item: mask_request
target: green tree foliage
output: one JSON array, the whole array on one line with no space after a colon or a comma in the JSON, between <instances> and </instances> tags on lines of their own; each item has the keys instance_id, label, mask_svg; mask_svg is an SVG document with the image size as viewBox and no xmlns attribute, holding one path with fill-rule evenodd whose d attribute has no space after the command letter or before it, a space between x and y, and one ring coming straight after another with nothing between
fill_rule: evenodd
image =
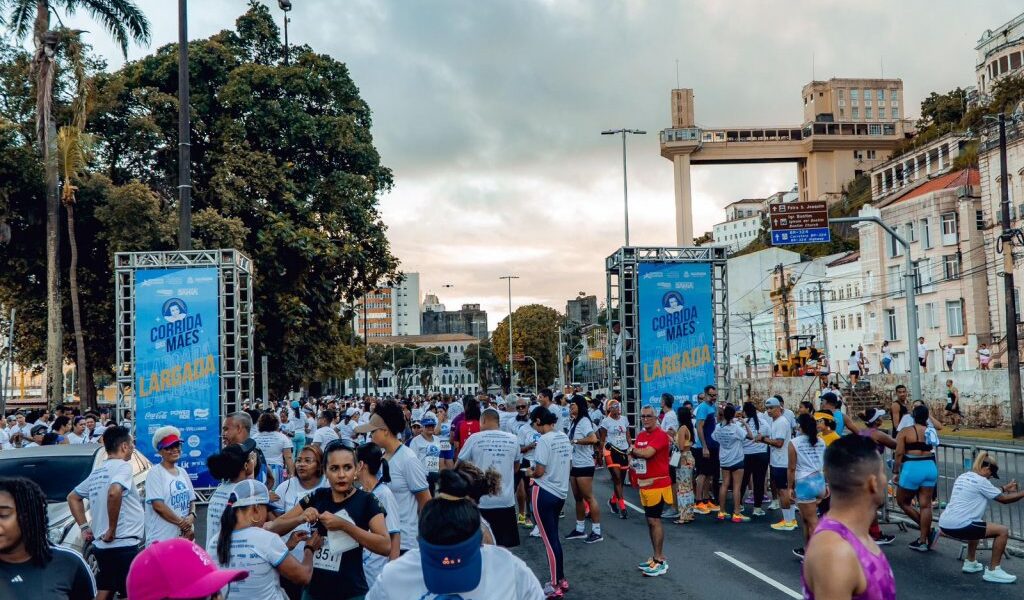
<instances>
[{"instance_id":1,"label":"green tree foliage","mask_svg":"<svg viewBox=\"0 0 1024 600\"><path fill-rule=\"evenodd\" d=\"M477 344L471 344L466 348L464 366L475 378L477 371L477 361L479 356L480 389L487 390L492 383L502 384L506 377L506 364L501 362L496 356L491 341L484 340Z\"/></svg>"},{"instance_id":2,"label":"green tree foliage","mask_svg":"<svg viewBox=\"0 0 1024 600\"><path fill-rule=\"evenodd\" d=\"M542 387L551 383L557 373L557 327L564 319L555 309L537 304L529 304L516 309L512 316L512 341L513 353L531 356L537 361L537 376ZM508 361L509 326L507 317L498 324L492 337L492 343L498 355L498 360L504 362ZM524 387L534 387L534 363L528 360L513 363L517 383ZM505 379L501 384L508 390L509 382Z\"/></svg>"}]
</instances>

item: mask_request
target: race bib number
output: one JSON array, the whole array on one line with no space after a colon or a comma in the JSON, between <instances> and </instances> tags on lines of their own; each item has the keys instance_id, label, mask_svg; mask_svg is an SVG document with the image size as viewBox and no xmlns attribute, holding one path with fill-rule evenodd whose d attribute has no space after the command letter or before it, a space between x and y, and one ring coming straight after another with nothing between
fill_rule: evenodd
<instances>
[{"instance_id":1,"label":"race bib number","mask_svg":"<svg viewBox=\"0 0 1024 600\"><path fill-rule=\"evenodd\" d=\"M439 469L439 457L435 456L425 456L424 459L424 465L426 470L430 472L437 472Z\"/></svg>"},{"instance_id":2,"label":"race bib number","mask_svg":"<svg viewBox=\"0 0 1024 600\"><path fill-rule=\"evenodd\" d=\"M452 449L450 440L443 440L439 442L440 451L445 452L451 451Z\"/></svg>"},{"instance_id":3,"label":"race bib number","mask_svg":"<svg viewBox=\"0 0 1024 600\"><path fill-rule=\"evenodd\" d=\"M314 553L313 560L313 568L336 572L340 570L340 565L343 552L331 552L327 541L325 540L323 546Z\"/></svg>"},{"instance_id":4,"label":"race bib number","mask_svg":"<svg viewBox=\"0 0 1024 600\"><path fill-rule=\"evenodd\" d=\"M637 475L645 475L647 472L647 459L633 457L630 462L630 466Z\"/></svg>"}]
</instances>

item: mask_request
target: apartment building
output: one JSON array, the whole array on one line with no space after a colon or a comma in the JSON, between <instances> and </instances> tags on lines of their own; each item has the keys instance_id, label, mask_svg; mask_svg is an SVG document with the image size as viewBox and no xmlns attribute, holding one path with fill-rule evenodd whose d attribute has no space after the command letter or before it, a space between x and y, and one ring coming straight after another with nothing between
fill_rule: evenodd
<instances>
[{"instance_id":1,"label":"apartment building","mask_svg":"<svg viewBox=\"0 0 1024 600\"><path fill-rule=\"evenodd\" d=\"M728 259L728 294L731 317L729 323L729 344L732 368L745 375L745 357L756 355L762 374L770 373L766 366L773 360L776 346L774 316L770 307L773 274L778 265L790 265L801 262L800 254L782 248L771 247L760 251Z\"/></svg>"},{"instance_id":2,"label":"apartment building","mask_svg":"<svg viewBox=\"0 0 1024 600\"><path fill-rule=\"evenodd\" d=\"M419 335L421 331L421 314L419 273L406 273L398 285L390 287L383 287L373 291L357 301L355 320L356 332L359 336L369 338L399 335Z\"/></svg>"},{"instance_id":3,"label":"apartment building","mask_svg":"<svg viewBox=\"0 0 1024 600\"><path fill-rule=\"evenodd\" d=\"M803 87L804 115L804 123L819 121L824 122L895 122L904 120L903 85L901 79L832 78L826 81L812 81Z\"/></svg>"},{"instance_id":4,"label":"apartment building","mask_svg":"<svg viewBox=\"0 0 1024 600\"><path fill-rule=\"evenodd\" d=\"M983 32L975 48L977 53L976 66L977 90L983 96L990 95L995 83L1008 76L1018 74L1024 62L1024 12L993 30L989 29Z\"/></svg>"},{"instance_id":5,"label":"apartment building","mask_svg":"<svg viewBox=\"0 0 1024 600\"><path fill-rule=\"evenodd\" d=\"M821 307L818 300L820 290L827 289L827 265L845 256L847 253L839 253L787 265L780 265L773 274L770 298L774 323L775 348L778 355L785 356L802 346L813 345L819 348L824 348L824 332ZM797 335L808 336L801 340L793 339Z\"/></svg>"},{"instance_id":6,"label":"apartment building","mask_svg":"<svg viewBox=\"0 0 1024 600\"><path fill-rule=\"evenodd\" d=\"M712 236L714 245L725 247L732 253L744 248L756 239L762 227L765 210L765 201L758 199L745 199L728 204L725 208L726 214L726 221L714 225Z\"/></svg>"}]
</instances>

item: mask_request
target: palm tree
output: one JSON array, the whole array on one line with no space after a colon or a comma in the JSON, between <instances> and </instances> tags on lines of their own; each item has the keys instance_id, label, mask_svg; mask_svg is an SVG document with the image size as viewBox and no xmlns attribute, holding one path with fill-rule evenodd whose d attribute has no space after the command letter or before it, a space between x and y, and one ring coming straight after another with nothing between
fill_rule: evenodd
<instances>
[{"instance_id":1,"label":"palm tree","mask_svg":"<svg viewBox=\"0 0 1024 600\"><path fill-rule=\"evenodd\" d=\"M9 8L8 27L17 39L21 39L28 35L31 28L35 50L33 61L33 76L36 89L36 132L45 169L47 214L46 231L47 273L47 379L50 405L58 403L62 400L63 332L61 310L59 259L59 213L57 149L57 133L52 114L53 90L56 68L56 57L60 40L58 32L50 29L50 18L58 9L69 15L83 9L103 26L119 44L126 58L129 41L147 44L150 38L149 23L140 9L130 0L0 0L0 15Z\"/></svg>"}]
</instances>

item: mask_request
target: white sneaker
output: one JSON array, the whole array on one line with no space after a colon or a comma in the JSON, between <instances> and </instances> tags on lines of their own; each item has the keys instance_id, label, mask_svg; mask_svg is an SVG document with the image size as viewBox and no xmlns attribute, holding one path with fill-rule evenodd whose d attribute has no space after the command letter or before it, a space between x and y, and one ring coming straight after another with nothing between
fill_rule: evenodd
<instances>
[{"instance_id":1,"label":"white sneaker","mask_svg":"<svg viewBox=\"0 0 1024 600\"><path fill-rule=\"evenodd\" d=\"M537 537L537 538L541 537L540 530L539 532L539 527L535 526L534 527L530 533L530 537Z\"/></svg>"},{"instance_id":2,"label":"white sneaker","mask_svg":"<svg viewBox=\"0 0 1024 600\"><path fill-rule=\"evenodd\" d=\"M761 508L754 508L752 514L755 516L765 516L766 512Z\"/></svg>"},{"instance_id":3,"label":"white sneaker","mask_svg":"<svg viewBox=\"0 0 1024 600\"><path fill-rule=\"evenodd\" d=\"M1016 581L1017 577L1006 572L1001 567L997 567L994 569L985 569L983 576L984 581L995 583L1004 583L1008 584Z\"/></svg>"},{"instance_id":4,"label":"white sneaker","mask_svg":"<svg viewBox=\"0 0 1024 600\"><path fill-rule=\"evenodd\" d=\"M962 567L962 573L977 573L983 571L984 569L983 565L977 561L971 561L965 560Z\"/></svg>"},{"instance_id":5,"label":"white sneaker","mask_svg":"<svg viewBox=\"0 0 1024 600\"><path fill-rule=\"evenodd\" d=\"M770 511L771 510L778 510L780 507L779 501L777 499L773 499L769 506Z\"/></svg>"}]
</instances>

